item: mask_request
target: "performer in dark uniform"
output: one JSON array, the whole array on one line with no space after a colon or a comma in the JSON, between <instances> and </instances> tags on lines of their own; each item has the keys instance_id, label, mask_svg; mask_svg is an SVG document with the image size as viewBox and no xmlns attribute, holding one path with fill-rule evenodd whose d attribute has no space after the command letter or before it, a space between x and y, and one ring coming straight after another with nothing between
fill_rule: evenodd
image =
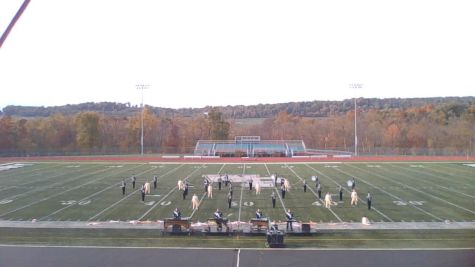
<instances>
[{"instance_id":1,"label":"performer in dark uniform","mask_svg":"<svg viewBox=\"0 0 475 267\"><path fill-rule=\"evenodd\" d=\"M282 199L286 199L285 198L286 189L284 185L283 187L282 185L281 190Z\"/></svg>"},{"instance_id":2,"label":"performer in dark uniform","mask_svg":"<svg viewBox=\"0 0 475 267\"><path fill-rule=\"evenodd\" d=\"M307 189L307 185L306 180L304 180L303 189L304 189L304 193L305 193Z\"/></svg>"},{"instance_id":3,"label":"performer in dark uniform","mask_svg":"<svg viewBox=\"0 0 475 267\"><path fill-rule=\"evenodd\" d=\"M356 182L354 176L351 181L352 181L352 185L351 186L352 190L355 189L356 185Z\"/></svg>"},{"instance_id":4,"label":"performer in dark uniform","mask_svg":"<svg viewBox=\"0 0 475 267\"><path fill-rule=\"evenodd\" d=\"M157 187L157 176L154 176L153 179L154 189L158 188Z\"/></svg>"},{"instance_id":5,"label":"performer in dark uniform","mask_svg":"<svg viewBox=\"0 0 475 267\"><path fill-rule=\"evenodd\" d=\"M256 219L262 219L263 218L263 214L261 210L259 209L258 208L255 214L256 215Z\"/></svg>"},{"instance_id":6,"label":"performer in dark uniform","mask_svg":"<svg viewBox=\"0 0 475 267\"><path fill-rule=\"evenodd\" d=\"M131 181L132 179L132 183L133 189L135 189L136 177L134 176L132 176Z\"/></svg>"},{"instance_id":7,"label":"performer in dark uniform","mask_svg":"<svg viewBox=\"0 0 475 267\"><path fill-rule=\"evenodd\" d=\"M204 191L207 192L208 190L209 181L208 181L207 177L205 177L204 182Z\"/></svg>"},{"instance_id":8,"label":"performer in dark uniform","mask_svg":"<svg viewBox=\"0 0 475 267\"><path fill-rule=\"evenodd\" d=\"M249 180L249 190L253 191L252 190L253 181L251 177Z\"/></svg>"},{"instance_id":9,"label":"performer in dark uniform","mask_svg":"<svg viewBox=\"0 0 475 267\"><path fill-rule=\"evenodd\" d=\"M231 192L228 192L227 198L228 204L228 208L230 209L231 208L232 200L232 196Z\"/></svg>"},{"instance_id":10,"label":"performer in dark uniform","mask_svg":"<svg viewBox=\"0 0 475 267\"><path fill-rule=\"evenodd\" d=\"M293 214L290 209L288 209L285 215L286 215L287 224L286 227L287 231L289 230L289 226L290 226L290 230L293 231L293 227L292 224L294 220Z\"/></svg>"},{"instance_id":11,"label":"performer in dark uniform","mask_svg":"<svg viewBox=\"0 0 475 267\"><path fill-rule=\"evenodd\" d=\"M143 203L145 200L145 186L143 185L140 190L141 194L141 197Z\"/></svg>"},{"instance_id":12,"label":"performer in dark uniform","mask_svg":"<svg viewBox=\"0 0 475 267\"><path fill-rule=\"evenodd\" d=\"M318 198L321 199L321 195L322 189L320 183L318 183L317 188Z\"/></svg>"},{"instance_id":13,"label":"performer in dark uniform","mask_svg":"<svg viewBox=\"0 0 475 267\"><path fill-rule=\"evenodd\" d=\"M173 210L173 215L174 219L176 219L180 220L181 218L181 211L177 208L175 208L174 212Z\"/></svg>"},{"instance_id":14,"label":"performer in dark uniform","mask_svg":"<svg viewBox=\"0 0 475 267\"><path fill-rule=\"evenodd\" d=\"M370 193L368 193L367 198L366 196L367 202L368 210L371 210L372 201L372 197Z\"/></svg>"},{"instance_id":15,"label":"performer in dark uniform","mask_svg":"<svg viewBox=\"0 0 475 267\"><path fill-rule=\"evenodd\" d=\"M277 174L274 174L274 177L275 183L273 184L277 185L277 181L278 177Z\"/></svg>"},{"instance_id":16,"label":"performer in dark uniform","mask_svg":"<svg viewBox=\"0 0 475 267\"><path fill-rule=\"evenodd\" d=\"M225 173L224 178L225 186L227 187L229 182L229 178L227 173Z\"/></svg>"},{"instance_id":17,"label":"performer in dark uniform","mask_svg":"<svg viewBox=\"0 0 475 267\"><path fill-rule=\"evenodd\" d=\"M276 200L275 192L272 192L271 197L272 201L272 205L274 209L275 208Z\"/></svg>"},{"instance_id":18,"label":"performer in dark uniform","mask_svg":"<svg viewBox=\"0 0 475 267\"><path fill-rule=\"evenodd\" d=\"M222 229L222 225L225 224L226 226L226 220L223 216L222 212L218 209L214 212L214 215L213 213L215 220L216 218L216 222L218 226L218 230L220 230Z\"/></svg>"},{"instance_id":19,"label":"performer in dark uniform","mask_svg":"<svg viewBox=\"0 0 475 267\"><path fill-rule=\"evenodd\" d=\"M320 183L319 180L319 177L315 175L315 179L316 185L317 188Z\"/></svg>"},{"instance_id":20,"label":"performer in dark uniform","mask_svg":"<svg viewBox=\"0 0 475 267\"><path fill-rule=\"evenodd\" d=\"M188 182L185 182L184 189L182 195L183 193L183 200L185 200L187 195L188 195L188 189L189 185L188 187Z\"/></svg>"},{"instance_id":21,"label":"performer in dark uniform","mask_svg":"<svg viewBox=\"0 0 475 267\"><path fill-rule=\"evenodd\" d=\"M284 185L285 179L282 177L281 176L280 183L281 187Z\"/></svg>"},{"instance_id":22,"label":"performer in dark uniform","mask_svg":"<svg viewBox=\"0 0 475 267\"><path fill-rule=\"evenodd\" d=\"M339 200L342 201L343 201L343 191L342 186L339 186Z\"/></svg>"},{"instance_id":23,"label":"performer in dark uniform","mask_svg":"<svg viewBox=\"0 0 475 267\"><path fill-rule=\"evenodd\" d=\"M222 179L221 176L218 178L218 189L221 190Z\"/></svg>"},{"instance_id":24,"label":"performer in dark uniform","mask_svg":"<svg viewBox=\"0 0 475 267\"><path fill-rule=\"evenodd\" d=\"M233 190L232 183L230 183L229 193L231 196L232 198L233 194Z\"/></svg>"},{"instance_id":25,"label":"performer in dark uniform","mask_svg":"<svg viewBox=\"0 0 475 267\"><path fill-rule=\"evenodd\" d=\"M126 184L124 180L123 179L121 186L123 196L124 194L125 196L125 192Z\"/></svg>"}]
</instances>

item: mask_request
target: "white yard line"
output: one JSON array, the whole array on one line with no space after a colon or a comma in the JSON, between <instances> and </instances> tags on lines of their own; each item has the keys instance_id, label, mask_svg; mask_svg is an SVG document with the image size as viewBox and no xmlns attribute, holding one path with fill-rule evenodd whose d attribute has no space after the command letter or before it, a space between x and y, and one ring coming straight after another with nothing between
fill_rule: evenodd
<instances>
[{"instance_id":1,"label":"white yard line","mask_svg":"<svg viewBox=\"0 0 475 267\"><path fill-rule=\"evenodd\" d=\"M237 256L237 258L236 267L239 267L240 263L240 253L241 249L238 249Z\"/></svg>"},{"instance_id":2,"label":"white yard line","mask_svg":"<svg viewBox=\"0 0 475 267\"><path fill-rule=\"evenodd\" d=\"M238 222L242 221L241 220L241 216L242 202L243 191L245 186L244 187L244 183L241 183L241 189L240 198L239 207L238 218ZM246 169L246 163L244 163L243 168L242 176L244 176ZM240 226L238 223L238 228L239 230Z\"/></svg>"},{"instance_id":3,"label":"white yard line","mask_svg":"<svg viewBox=\"0 0 475 267\"><path fill-rule=\"evenodd\" d=\"M140 221L154 209L162 202L179 187L177 186L175 186L171 191L164 196L155 204L141 216L136 220L138 220ZM204 163L203 165L198 168L197 168L186 177L183 181L184 182L188 180L195 172L202 169L202 166L206 165ZM184 166L182 165L178 166L180 167Z\"/></svg>"},{"instance_id":4,"label":"white yard line","mask_svg":"<svg viewBox=\"0 0 475 267\"><path fill-rule=\"evenodd\" d=\"M438 220L442 221L445 220L413 204L408 201L406 201L399 197L392 194L378 186L372 184L365 180L360 177L357 177L344 171L338 169L337 171L338 171L345 174L346 175L357 178L368 185L374 188L375 188L397 200L406 202L408 205Z\"/></svg>"},{"instance_id":5,"label":"white yard line","mask_svg":"<svg viewBox=\"0 0 475 267\"><path fill-rule=\"evenodd\" d=\"M458 208L464 210L473 214L475 214L475 211L473 211L471 210L458 205L450 202L446 200L433 195L423 191L408 186L404 184L388 178L382 175L377 174L375 173L370 173L372 174L376 175L388 181L390 181L399 185L405 187L409 189L428 196L439 200L440 201L444 202L450 205ZM352 167L363 171L369 173L370 172L360 168L354 166L350 166Z\"/></svg>"},{"instance_id":6,"label":"white yard line","mask_svg":"<svg viewBox=\"0 0 475 267\"><path fill-rule=\"evenodd\" d=\"M333 179L321 172L317 170L308 164L306 164L306 166L314 171L319 173L322 177L323 176L332 181L337 185L341 186L346 192L351 193L351 191L347 189L344 185L341 185ZM383 213L376 208L374 207L371 208L373 209L382 216L391 222L393 222L393 220L388 216ZM363 203L363 201L359 196L358 199L360 199Z\"/></svg>"},{"instance_id":7,"label":"white yard line","mask_svg":"<svg viewBox=\"0 0 475 267\"><path fill-rule=\"evenodd\" d=\"M330 208L327 209L335 216L336 220L337 219L341 222L343 222L343 220ZM297 174L292 168L288 168L288 166L289 165L285 164L289 170L295 174L303 183L304 179ZM318 198L318 194L314 192L311 186L308 187L310 190L322 204L324 204L323 200L322 200Z\"/></svg>"},{"instance_id":8,"label":"white yard line","mask_svg":"<svg viewBox=\"0 0 475 267\"><path fill-rule=\"evenodd\" d=\"M475 198L475 196L470 195L456 190L454 189L439 185L437 183L431 182L426 182L428 181L421 179L416 180L419 182L421 182L426 184L430 184L432 186L438 187L449 191L463 195L471 198ZM445 179L436 175L426 172L419 171L414 169L407 169L400 166L393 165L389 165L395 168L397 168L402 169L406 171L410 170L409 171L425 175L427 175L449 182L451 182L447 179ZM404 175L404 177L410 177L405 175Z\"/></svg>"},{"instance_id":9,"label":"white yard line","mask_svg":"<svg viewBox=\"0 0 475 267\"><path fill-rule=\"evenodd\" d=\"M284 211L284 213L287 212L287 208L286 208L282 198L277 189L275 185L274 188L275 189L273 189L278 197L281 203L282 207ZM264 163L266 168L269 175L271 175L266 163Z\"/></svg>"},{"instance_id":10,"label":"white yard line","mask_svg":"<svg viewBox=\"0 0 475 267\"><path fill-rule=\"evenodd\" d=\"M108 210L112 208L126 199L127 199L135 193L139 191L139 189L136 190L132 192L128 195L127 196L122 198L118 201L114 203L88 219L87 221L90 221L96 218ZM162 175L166 175L174 171L184 165L181 165L171 170L164 174Z\"/></svg>"},{"instance_id":11,"label":"white yard line","mask_svg":"<svg viewBox=\"0 0 475 267\"><path fill-rule=\"evenodd\" d=\"M120 183L116 183L109 186L84 198L81 199L75 203L70 205L68 205L49 214L37 220L40 221L49 217L69 208L74 206L81 202L89 199L93 197L114 187L120 186L121 182ZM129 169L121 171L121 172L114 174L114 176L120 173L127 172L131 170L132 170L144 165L139 165ZM152 169L147 170L137 174L137 176L139 176L149 172L157 169L152 168ZM113 175L108 176L109 177ZM135 192L138 190L134 191Z\"/></svg>"}]
</instances>

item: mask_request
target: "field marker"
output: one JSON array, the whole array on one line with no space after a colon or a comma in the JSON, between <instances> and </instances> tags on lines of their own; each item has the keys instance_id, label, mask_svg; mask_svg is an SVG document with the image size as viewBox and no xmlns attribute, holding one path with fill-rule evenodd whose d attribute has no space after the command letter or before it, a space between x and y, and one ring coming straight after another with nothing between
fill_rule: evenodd
<instances>
[{"instance_id":1,"label":"field marker","mask_svg":"<svg viewBox=\"0 0 475 267\"><path fill-rule=\"evenodd\" d=\"M330 208L326 209L328 210L341 222L343 222L343 220ZM317 199L323 203L323 200L319 199L317 194L315 192L311 186L307 187L309 188L311 192L315 195ZM304 179L299 176L293 169L288 169L291 170L303 183Z\"/></svg>"},{"instance_id":2,"label":"field marker","mask_svg":"<svg viewBox=\"0 0 475 267\"><path fill-rule=\"evenodd\" d=\"M368 185L383 192L388 195L400 201L405 202L403 199L385 190L378 186L374 185L367 181L359 177L357 177L346 172L341 170L338 170L339 172L344 173L344 174L349 176L353 176L356 178L357 178ZM413 204L409 203L411 207L413 207L426 214L438 220L443 221L443 219ZM405 185L402 186L405 187Z\"/></svg>"},{"instance_id":3,"label":"field marker","mask_svg":"<svg viewBox=\"0 0 475 267\"><path fill-rule=\"evenodd\" d=\"M306 164L306 166L314 171L319 173L321 175L332 181L337 185L341 186L340 184L333 179L328 176L325 174L319 171L312 167L308 164ZM378 208L372 207L376 212L391 222L393 222L393 220L388 216L377 209ZM342 187L345 191L350 193L350 189L349 191L344 185ZM357 198L363 202L363 198L362 200L360 197Z\"/></svg>"},{"instance_id":4,"label":"field marker","mask_svg":"<svg viewBox=\"0 0 475 267\"><path fill-rule=\"evenodd\" d=\"M409 187L405 185L404 184L388 178L382 175L376 173L372 173L386 180L393 181L391 182L396 183L402 186L404 187L402 188L407 188L420 193L431 197L439 200L453 206L471 213L475 215L475 211L473 211L471 210L458 205L450 202L446 200L436 196L423 191L417 189L412 187ZM350 167L356 168L363 171L367 172L366 170L353 166Z\"/></svg>"}]
</instances>

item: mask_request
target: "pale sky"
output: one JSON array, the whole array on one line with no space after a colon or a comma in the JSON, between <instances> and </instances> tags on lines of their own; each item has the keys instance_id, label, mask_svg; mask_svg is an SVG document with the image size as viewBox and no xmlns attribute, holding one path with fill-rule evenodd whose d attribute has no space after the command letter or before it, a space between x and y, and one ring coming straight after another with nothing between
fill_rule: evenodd
<instances>
[{"instance_id":1,"label":"pale sky","mask_svg":"<svg viewBox=\"0 0 475 267\"><path fill-rule=\"evenodd\" d=\"M106 101L139 104L142 96L135 84L150 84L144 95L145 104L170 108L289 102L293 101L340 100L356 97L408 97L475 96L475 1L471 0L374 0L288 1L272 0L268 1L146 0L32 0L0 50L0 108L10 105L47 106ZM24 0L0 0L0 31L3 31ZM350 89L348 83L364 83L363 89Z\"/></svg>"}]
</instances>

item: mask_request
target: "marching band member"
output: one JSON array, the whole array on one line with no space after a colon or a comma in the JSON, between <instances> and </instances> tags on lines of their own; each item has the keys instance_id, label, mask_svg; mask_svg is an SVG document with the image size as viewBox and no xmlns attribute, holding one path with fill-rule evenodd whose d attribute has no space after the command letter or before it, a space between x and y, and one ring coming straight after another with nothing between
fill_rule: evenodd
<instances>
[{"instance_id":1,"label":"marching band member","mask_svg":"<svg viewBox=\"0 0 475 267\"><path fill-rule=\"evenodd\" d=\"M273 208L275 208L276 202L276 196L274 190L271 195L272 204Z\"/></svg>"},{"instance_id":2,"label":"marching band member","mask_svg":"<svg viewBox=\"0 0 475 267\"><path fill-rule=\"evenodd\" d=\"M326 208L330 208L331 206L332 198L331 200L331 195L328 191L325 196L325 206Z\"/></svg>"},{"instance_id":3,"label":"marching band member","mask_svg":"<svg viewBox=\"0 0 475 267\"><path fill-rule=\"evenodd\" d=\"M185 200L185 199L188 194L188 186L189 188L188 182L185 182L184 189L182 194L183 196L183 200Z\"/></svg>"},{"instance_id":4,"label":"marching band member","mask_svg":"<svg viewBox=\"0 0 475 267\"><path fill-rule=\"evenodd\" d=\"M352 190L354 190L356 186L356 182L354 177L353 176L351 182L352 182L351 186Z\"/></svg>"},{"instance_id":5,"label":"marching band member","mask_svg":"<svg viewBox=\"0 0 475 267\"><path fill-rule=\"evenodd\" d=\"M367 202L368 210L371 210L372 198L371 194L368 192L367 198L366 196Z\"/></svg>"},{"instance_id":6,"label":"marching band member","mask_svg":"<svg viewBox=\"0 0 475 267\"><path fill-rule=\"evenodd\" d=\"M286 215L287 223L286 227L287 231L289 230L289 226L290 226L290 230L293 231L292 222L293 224L294 219L293 214L290 209L288 209L285 215Z\"/></svg>"},{"instance_id":7,"label":"marching band member","mask_svg":"<svg viewBox=\"0 0 475 267\"><path fill-rule=\"evenodd\" d=\"M153 178L154 189L158 188L157 187L157 178L156 174Z\"/></svg>"},{"instance_id":8,"label":"marching band member","mask_svg":"<svg viewBox=\"0 0 475 267\"><path fill-rule=\"evenodd\" d=\"M192 197L192 208L193 210L197 210L199 205L199 200L197 195L195 193Z\"/></svg>"},{"instance_id":9,"label":"marching band member","mask_svg":"<svg viewBox=\"0 0 475 267\"><path fill-rule=\"evenodd\" d=\"M212 194L213 190L212 184L209 184L208 187L207 192L207 196L208 198L212 198Z\"/></svg>"},{"instance_id":10,"label":"marching band member","mask_svg":"<svg viewBox=\"0 0 475 267\"><path fill-rule=\"evenodd\" d=\"M249 190L252 191L253 181L252 177L251 179L250 177L248 182L249 184Z\"/></svg>"},{"instance_id":11,"label":"marching band member","mask_svg":"<svg viewBox=\"0 0 475 267\"><path fill-rule=\"evenodd\" d=\"M145 200L145 187L143 184L140 190L142 202L146 201Z\"/></svg>"},{"instance_id":12,"label":"marching band member","mask_svg":"<svg viewBox=\"0 0 475 267\"><path fill-rule=\"evenodd\" d=\"M343 190L341 185L340 184L338 191L339 189L339 201L343 201Z\"/></svg>"},{"instance_id":13,"label":"marching band member","mask_svg":"<svg viewBox=\"0 0 475 267\"><path fill-rule=\"evenodd\" d=\"M221 174L218 179L218 189L221 190L222 182Z\"/></svg>"},{"instance_id":14,"label":"marching band member","mask_svg":"<svg viewBox=\"0 0 475 267\"><path fill-rule=\"evenodd\" d=\"M218 229L222 229L222 225L225 224L226 226L226 220L227 219L223 218L223 214L222 213L218 208L214 213L213 215L216 220L217 226L218 224Z\"/></svg>"},{"instance_id":15,"label":"marching band member","mask_svg":"<svg viewBox=\"0 0 475 267\"><path fill-rule=\"evenodd\" d=\"M322 198L321 195L322 190L321 185L322 184L318 183L317 188L318 198L321 199Z\"/></svg>"},{"instance_id":16,"label":"marching band member","mask_svg":"<svg viewBox=\"0 0 475 267\"><path fill-rule=\"evenodd\" d=\"M304 180L303 184L304 194L306 192L307 188L307 184L306 180Z\"/></svg>"},{"instance_id":17,"label":"marching band member","mask_svg":"<svg viewBox=\"0 0 475 267\"><path fill-rule=\"evenodd\" d=\"M256 215L256 219L262 219L263 218L263 214L261 210L259 209L258 208L255 214Z\"/></svg>"},{"instance_id":18,"label":"marching band member","mask_svg":"<svg viewBox=\"0 0 475 267\"><path fill-rule=\"evenodd\" d=\"M125 192L126 184L125 180L123 180L121 186L123 196L124 194L125 196Z\"/></svg>"},{"instance_id":19,"label":"marching band member","mask_svg":"<svg viewBox=\"0 0 475 267\"><path fill-rule=\"evenodd\" d=\"M175 208L174 212L173 210L173 215L174 219L176 219L180 220L181 218L181 213L179 209L177 208Z\"/></svg>"},{"instance_id":20,"label":"marching band member","mask_svg":"<svg viewBox=\"0 0 475 267\"><path fill-rule=\"evenodd\" d=\"M352 206L355 205L356 207L358 200L357 192L356 192L354 188L353 191L351 193L351 201L350 205Z\"/></svg>"},{"instance_id":21,"label":"marching band member","mask_svg":"<svg viewBox=\"0 0 475 267\"><path fill-rule=\"evenodd\" d=\"M136 178L137 177L133 176L131 178L133 189L135 189Z\"/></svg>"},{"instance_id":22,"label":"marching band member","mask_svg":"<svg viewBox=\"0 0 475 267\"><path fill-rule=\"evenodd\" d=\"M228 192L227 198L228 202L228 208L230 209L231 208L232 200L232 196L231 192Z\"/></svg>"}]
</instances>

